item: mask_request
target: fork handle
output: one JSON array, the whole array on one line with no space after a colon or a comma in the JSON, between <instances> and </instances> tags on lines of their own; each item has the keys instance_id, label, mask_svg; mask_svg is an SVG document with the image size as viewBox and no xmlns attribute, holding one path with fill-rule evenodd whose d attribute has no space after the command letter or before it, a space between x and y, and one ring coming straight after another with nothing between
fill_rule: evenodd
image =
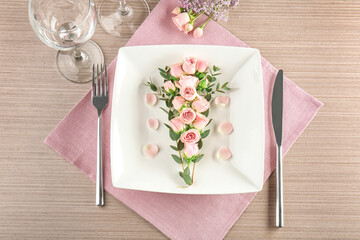
<instances>
[{"instance_id":1,"label":"fork handle","mask_svg":"<svg viewBox=\"0 0 360 240\"><path fill-rule=\"evenodd\" d=\"M277 158L276 161L276 227L283 227L284 223L283 216L283 188L282 159L282 147L277 144L276 153Z\"/></svg>"},{"instance_id":2,"label":"fork handle","mask_svg":"<svg viewBox=\"0 0 360 240\"><path fill-rule=\"evenodd\" d=\"M102 150L102 132L101 117L101 113L98 117L98 125L97 144L97 165L96 184L96 205L99 206L103 206L104 204L103 181L103 177Z\"/></svg>"}]
</instances>

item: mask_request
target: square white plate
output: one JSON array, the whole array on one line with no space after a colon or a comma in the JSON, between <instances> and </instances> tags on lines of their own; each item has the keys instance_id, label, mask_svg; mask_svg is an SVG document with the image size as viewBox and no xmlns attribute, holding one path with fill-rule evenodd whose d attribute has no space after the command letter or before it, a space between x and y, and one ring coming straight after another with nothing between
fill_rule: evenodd
<instances>
[{"instance_id":1,"label":"square white plate","mask_svg":"<svg viewBox=\"0 0 360 240\"><path fill-rule=\"evenodd\" d=\"M129 189L159 192L185 194L224 194L253 192L260 191L263 185L264 151L264 104L261 59L258 49L234 47L194 45L158 45L156 46L141 46L120 48L118 55L112 102L111 129L111 166L112 182L115 187ZM211 133L204 141L202 153L206 154L196 166L194 184L188 188L179 188L186 185L177 173L182 169L171 157L175 152L168 146L175 143L169 138L168 129L162 124L168 122L167 116L158 106L165 106L163 101L158 102L153 108L145 104L145 94L152 91L145 84L151 78L153 82L159 86L163 81L157 67L163 67L182 61L187 55L207 60L211 66L215 65L221 68L221 74L217 78L222 83L228 81L231 88L230 97L230 105L226 107L211 107L209 117L214 119L210 125ZM160 152L154 159L150 159L143 155L142 148L146 143L153 143L159 146ZM216 130L217 125L223 120L230 120L235 128L231 135L220 135ZM228 146L232 152L233 156L230 160L224 161L217 160L215 154L218 148L223 145ZM149 128L146 121L150 118L156 118L160 120L160 127L156 131Z\"/></svg>"}]
</instances>

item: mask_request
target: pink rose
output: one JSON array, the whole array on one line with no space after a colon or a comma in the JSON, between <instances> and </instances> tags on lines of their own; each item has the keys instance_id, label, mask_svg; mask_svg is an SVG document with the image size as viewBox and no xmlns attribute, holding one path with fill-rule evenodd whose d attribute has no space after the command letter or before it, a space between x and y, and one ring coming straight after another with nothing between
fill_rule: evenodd
<instances>
[{"instance_id":1,"label":"pink rose","mask_svg":"<svg viewBox=\"0 0 360 240\"><path fill-rule=\"evenodd\" d=\"M199 96L192 104L192 108L196 110L198 112L205 112L210 106L209 102L204 98Z\"/></svg>"},{"instance_id":2,"label":"pink rose","mask_svg":"<svg viewBox=\"0 0 360 240\"><path fill-rule=\"evenodd\" d=\"M183 63L182 67L185 72L189 74L195 74L196 68L196 59L193 57L186 57Z\"/></svg>"},{"instance_id":3,"label":"pink rose","mask_svg":"<svg viewBox=\"0 0 360 240\"><path fill-rule=\"evenodd\" d=\"M188 124L192 123L195 119L196 117L196 113L190 108L185 108L181 111L180 115L181 119L184 123Z\"/></svg>"},{"instance_id":4,"label":"pink rose","mask_svg":"<svg viewBox=\"0 0 360 240\"><path fill-rule=\"evenodd\" d=\"M164 84L164 88L166 92L169 92L169 88L170 89L174 91L175 91L175 85L170 81L166 81Z\"/></svg>"},{"instance_id":5,"label":"pink rose","mask_svg":"<svg viewBox=\"0 0 360 240\"><path fill-rule=\"evenodd\" d=\"M181 32L183 30L183 26L188 23L190 22L190 18L188 13L186 12L182 12L184 13L181 13L174 17L172 17L172 19L174 23Z\"/></svg>"},{"instance_id":6,"label":"pink rose","mask_svg":"<svg viewBox=\"0 0 360 240\"><path fill-rule=\"evenodd\" d=\"M185 125L180 117L176 117L170 120L170 122L171 126L173 131L177 133L181 131L185 128Z\"/></svg>"},{"instance_id":7,"label":"pink rose","mask_svg":"<svg viewBox=\"0 0 360 240\"><path fill-rule=\"evenodd\" d=\"M199 59L197 61L196 67L197 71L203 73L201 72L205 72L208 66L208 65L207 61Z\"/></svg>"},{"instance_id":8,"label":"pink rose","mask_svg":"<svg viewBox=\"0 0 360 240\"><path fill-rule=\"evenodd\" d=\"M192 144L197 143L201 138L199 131L195 129L191 129L187 131L183 133L182 133L180 138L183 143Z\"/></svg>"},{"instance_id":9,"label":"pink rose","mask_svg":"<svg viewBox=\"0 0 360 240\"><path fill-rule=\"evenodd\" d=\"M199 27L197 27L193 32L194 39L195 38L200 38L203 34L203 29Z\"/></svg>"},{"instance_id":10,"label":"pink rose","mask_svg":"<svg viewBox=\"0 0 360 240\"><path fill-rule=\"evenodd\" d=\"M173 14L177 15L181 13L182 12L180 7L176 7L172 12Z\"/></svg>"},{"instance_id":11,"label":"pink rose","mask_svg":"<svg viewBox=\"0 0 360 240\"><path fill-rule=\"evenodd\" d=\"M198 129L200 130L205 128L208 123L209 123L209 119L205 116L203 114L197 113L196 112L196 117L193 123L193 126Z\"/></svg>"},{"instance_id":12,"label":"pink rose","mask_svg":"<svg viewBox=\"0 0 360 240\"><path fill-rule=\"evenodd\" d=\"M183 28L183 32L186 34L191 31L193 30L193 24L189 23L188 23L184 25Z\"/></svg>"},{"instance_id":13,"label":"pink rose","mask_svg":"<svg viewBox=\"0 0 360 240\"><path fill-rule=\"evenodd\" d=\"M178 78L184 75L184 72L182 68L182 63L178 63L173 65L170 67L170 74L175 77Z\"/></svg>"},{"instance_id":14,"label":"pink rose","mask_svg":"<svg viewBox=\"0 0 360 240\"><path fill-rule=\"evenodd\" d=\"M182 86L180 90L180 95L187 100L190 101L194 100L196 98L197 94L195 87L188 85L184 85L186 86Z\"/></svg>"},{"instance_id":15,"label":"pink rose","mask_svg":"<svg viewBox=\"0 0 360 240\"><path fill-rule=\"evenodd\" d=\"M198 146L195 142L195 144L190 144L186 143L184 147L184 150L183 151L186 157L189 158L193 157L193 156L198 154L199 150Z\"/></svg>"},{"instance_id":16,"label":"pink rose","mask_svg":"<svg viewBox=\"0 0 360 240\"><path fill-rule=\"evenodd\" d=\"M196 87L198 85L199 81L200 80L196 77L192 76L181 76L179 81L179 85L182 86L190 85Z\"/></svg>"},{"instance_id":17,"label":"pink rose","mask_svg":"<svg viewBox=\"0 0 360 240\"><path fill-rule=\"evenodd\" d=\"M180 108L184 105L186 100L182 97L181 96L177 96L173 99L172 103L174 107L176 110L180 110Z\"/></svg>"}]
</instances>

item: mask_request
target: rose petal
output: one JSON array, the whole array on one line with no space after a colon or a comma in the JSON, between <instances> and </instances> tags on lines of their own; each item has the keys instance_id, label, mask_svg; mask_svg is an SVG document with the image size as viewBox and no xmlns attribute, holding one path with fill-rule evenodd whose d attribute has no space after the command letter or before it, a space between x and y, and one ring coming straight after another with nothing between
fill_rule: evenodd
<instances>
[{"instance_id":1,"label":"rose petal","mask_svg":"<svg viewBox=\"0 0 360 240\"><path fill-rule=\"evenodd\" d=\"M224 106L222 107L229 105L230 98L229 97L225 95L220 95L222 96L217 96L214 100L214 104L218 106Z\"/></svg>"},{"instance_id":2,"label":"rose petal","mask_svg":"<svg viewBox=\"0 0 360 240\"><path fill-rule=\"evenodd\" d=\"M157 98L155 94L151 93L147 93L146 96L146 103L151 106L154 106L157 102Z\"/></svg>"},{"instance_id":3,"label":"rose petal","mask_svg":"<svg viewBox=\"0 0 360 240\"><path fill-rule=\"evenodd\" d=\"M229 148L224 146L223 146L219 148L216 154L217 158L220 160L227 160L231 158L232 156L232 154Z\"/></svg>"},{"instance_id":4,"label":"rose petal","mask_svg":"<svg viewBox=\"0 0 360 240\"><path fill-rule=\"evenodd\" d=\"M231 122L227 121L224 121L220 123L218 127L218 131L219 133L228 135L229 134L233 131L233 124L232 126Z\"/></svg>"},{"instance_id":5,"label":"rose petal","mask_svg":"<svg viewBox=\"0 0 360 240\"><path fill-rule=\"evenodd\" d=\"M158 129L159 125L159 121L157 119L153 118L149 119L148 118L148 123L149 127L155 130Z\"/></svg>"},{"instance_id":6,"label":"rose petal","mask_svg":"<svg viewBox=\"0 0 360 240\"><path fill-rule=\"evenodd\" d=\"M155 144L146 144L145 146L144 144L143 151L144 155L145 155L150 158L152 158L156 157L159 151L159 149L157 145Z\"/></svg>"}]
</instances>

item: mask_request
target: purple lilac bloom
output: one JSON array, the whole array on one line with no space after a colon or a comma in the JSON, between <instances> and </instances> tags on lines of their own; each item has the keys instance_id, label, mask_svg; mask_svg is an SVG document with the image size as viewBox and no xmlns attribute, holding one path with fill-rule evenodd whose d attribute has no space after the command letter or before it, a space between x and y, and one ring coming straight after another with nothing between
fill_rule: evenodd
<instances>
[{"instance_id":1,"label":"purple lilac bloom","mask_svg":"<svg viewBox=\"0 0 360 240\"><path fill-rule=\"evenodd\" d=\"M228 12L229 6L234 6L238 4L239 0L178 0L178 1L186 11L190 11L191 10L196 13L200 13L203 12L209 16L212 15L215 20L220 20L227 21L228 16Z\"/></svg>"}]
</instances>

